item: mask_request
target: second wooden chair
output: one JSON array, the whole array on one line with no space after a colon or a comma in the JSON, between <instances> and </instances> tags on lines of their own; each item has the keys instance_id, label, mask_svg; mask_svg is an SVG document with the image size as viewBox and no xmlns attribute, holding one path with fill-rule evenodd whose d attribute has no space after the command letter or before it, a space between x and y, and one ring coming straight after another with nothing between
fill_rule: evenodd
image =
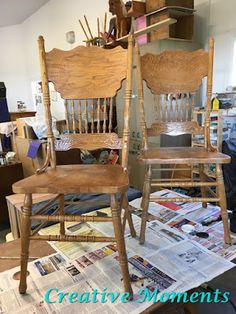
<instances>
[{"instance_id":1,"label":"second wooden chair","mask_svg":"<svg viewBox=\"0 0 236 314\"><path fill-rule=\"evenodd\" d=\"M192 52L182 51L165 51L158 55L148 53L140 57L139 47L137 45L137 65L138 87L141 127L142 129L142 149L139 160L146 165L147 169L144 183L142 205L142 220L140 238L140 243L143 244L145 240L145 232L149 203L150 201L161 202L202 202L203 207L207 207L207 202L216 202L220 205L224 229L224 237L225 243L230 244L231 240L230 236L223 178L221 165L225 163L230 163L230 157L217 151L217 149L211 145L210 138L210 118L212 89L213 67L214 40L210 39L208 52L201 50ZM148 138L159 136L162 134L173 136L185 134L196 135L201 135L204 139L204 143L203 147L171 147L149 148ZM164 187L170 188L175 187L199 187L201 190L201 197L181 198L166 198L150 197L151 187L159 188ZM193 174L187 179L181 179L166 178L152 179L154 165L158 166L160 171L172 171L176 169L176 165L190 166L192 170L194 165L198 166L200 180L194 180ZM205 108L206 114L204 126L200 126L198 121L194 120L193 112L195 107L195 101L196 95L202 84L202 80L207 76L207 85L206 104ZM145 109L149 104L145 102L143 88L143 79L154 96L156 115L156 119L151 125L147 125L145 117ZM212 183L203 167L208 164L216 164L216 180Z\"/></svg>"}]
</instances>

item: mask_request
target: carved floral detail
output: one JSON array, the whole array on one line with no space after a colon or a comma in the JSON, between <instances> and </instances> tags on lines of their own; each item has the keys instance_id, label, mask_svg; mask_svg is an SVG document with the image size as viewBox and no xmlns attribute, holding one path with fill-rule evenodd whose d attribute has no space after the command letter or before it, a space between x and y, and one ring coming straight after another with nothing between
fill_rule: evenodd
<instances>
[{"instance_id":1,"label":"carved floral detail","mask_svg":"<svg viewBox=\"0 0 236 314\"><path fill-rule=\"evenodd\" d=\"M62 136L60 140L56 140L55 143L55 150L58 151L67 151L71 149L76 148L91 150L103 148L116 149L122 149L122 139L120 139L116 133L101 133L97 134L71 134Z\"/></svg>"}]
</instances>

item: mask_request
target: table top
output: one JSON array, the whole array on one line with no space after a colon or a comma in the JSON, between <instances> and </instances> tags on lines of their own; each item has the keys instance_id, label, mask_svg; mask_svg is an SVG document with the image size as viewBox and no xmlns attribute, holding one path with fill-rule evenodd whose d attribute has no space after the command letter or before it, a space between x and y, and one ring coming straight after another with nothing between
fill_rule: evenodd
<instances>
[{"instance_id":1,"label":"table top","mask_svg":"<svg viewBox=\"0 0 236 314\"><path fill-rule=\"evenodd\" d=\"M20 250L21 246L20 243L20 239L0 244L0 272L2 272L18 266L20 265ZM39 258L45 256L55 253L55 250L45 241L41 241L31 240L30 243L29 256L32 257ZM173 306L176 312L177 308L184 308L182 307L188 308L189 304L171 304L169 302L165 304L159 303L154 304L141 313L143 314L154 313L158 308L158 313L162 314L167 313L166 310L170 310ZM196 312L191 309L189 312L190 314ZM192 308L191 304L190 305Z\"/></svg>"},{"instance_id":2,"label":"table top","mask_svg":"<svg viewBox=\"0 0 236 314\"><path fill-rule=\"evenodd\" d=\"M19 239L5 243L0 244L0 272L16 267L20 265L20 250L21 246L20 243L20 239ZM30 245L29 256L32 257L39 258L55 253L55 250L45 241L40 241L32 240L30 241Z\"/></svg>"}]
</instances>

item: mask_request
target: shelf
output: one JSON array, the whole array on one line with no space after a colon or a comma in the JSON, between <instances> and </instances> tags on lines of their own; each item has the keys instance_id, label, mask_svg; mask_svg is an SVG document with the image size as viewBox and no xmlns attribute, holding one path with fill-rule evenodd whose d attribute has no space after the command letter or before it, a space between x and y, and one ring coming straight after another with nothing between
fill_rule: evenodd
<instances>
[{"instance_id":1,"label":"shelf","mask_svg":"<svg viewBox=\"0 0 236 314\"><path fill-rule=\"evenodd\" d=\"M168 37L170 38L162 39L163 40L171 40L176 41L189 42L193 42L193 39L186 39L180 38Z\"/></svg>"},{"instance_id":2,"label":"shelf","mask_svg":"<svg viewBox=\"0 0 236 314\"><path fill-rule=\"evenodd\" d=\"M178 21L177 20L172 18L168 18L168 19L158 22L142 29L138 30L133 33L134 37L138 37L144 34L150 33L152 31L157 30L163 28L172 24L174 24ZM128 40L129 35L128 35L121 37L117 39L116 40L115 42L127 42ZM108 46L113 44L115 43L113 42L105 44Z\"/></svg>"},{"instance_id":3,"label":"shelf","mask_svg":"<svg viewBox=\"0 0 236 314\"><path fill-rule=\"evenodd\" d=\"M229 109L221 109L217 110L212 110L210 111L211 115L212 113L217 114L222 111L225 110L227 111ZM202 114L206 112L206 110L205 109L202 109L198 110L194 110L194 113L198 114Z\"/></svg>"},{"instance_id":4,"label":"shelf","mask_svg":"<svg viewBox=\"0 0 236 314\"><path fill-rule=\"evenodd\" d=\"M205 145L200 143L197 143L193 142L193 146L202 147L206 146Z\"/></svg>"},{"instance_id":5,"label":"shelf","mask_svg":"<svg viewBox=\"0 0 236 314\"><path fill-rule=\"evenodd\" d=\"M218 96L221 95L232 95L230 94L235 95L236 95L236 91L231 91L233 92L227 91L226 92L214 93L218 95Z\"/></svg>"},{"instance_id":6,"label":"shelf","mask_svg":"<svg viewBox=\"0 0 236 314\"><path fill-rule=\"evenodd\" d=\"M145 16L147 17L154 14L159 13L165 10L168 10L175 13L176 14L180 13L179 14L179 16L190 15L197 11L196 10L189 8L187 8L179 6L168 6L161 8L152 12L150 12L144 15Z\"/></svg>"}]
</instances>

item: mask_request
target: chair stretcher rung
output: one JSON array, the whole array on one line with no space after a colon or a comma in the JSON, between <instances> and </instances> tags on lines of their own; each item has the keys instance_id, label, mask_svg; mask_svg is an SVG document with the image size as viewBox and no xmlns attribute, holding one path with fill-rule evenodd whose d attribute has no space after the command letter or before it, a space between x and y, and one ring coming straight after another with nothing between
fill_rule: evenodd
<instances>
[{"instance_id":1,"label":"chair stretcher rung","mask_svg":"<svg viewBox=\"0 0 236 314\"><path fill-rule=\"evenodd\" d=\"M215 182L185 182L181 181L183 182L165 182L155 183L151 183L152 186L158 186L175 187L180 187L178 186L184 187L182 186L191 187L212 187L217 186L217 183Z\"/></svg>"},{"instance_id":2,"label":"chair stretcher rung","mask_svg":"<svg viewBox=\"0 0 236 314\"><path fill-rule=\"evenodd\" d=\"M96 204L107 205L108 207L110 206L109 202L101 201L65 201L64 203L65 205L74 204Z\"/></svg>"},{"instance_id":3,"label":"chair stretcher rung","mask_svg":"<svg viewBox=\"0 0 236 314\"><path fill-rule=\"evenodd\" d=\"M166 183L171 181L172 182L179 182L179 179L152 179L151 184L154 182L161 182L165 183L166 181ZM188 178L184 179L181 179L181 182L192 182L191 179L191 178L186 179Z\"/></svg>"},{"instance_id":4,"label":"chair stretcher rung","mask_svg":"<svg viewBox=\"0 0 236 314\"><path fill-rule=\"evenodd\" d=\"M191 167L187 168L166 168L152 169L152 171L191 171Z\"/></svg>"},{"instance_id":5,"label":"chair stretcher rung","mask_svg":"<svg viewBox=\"0 0 236 314\"><path fill-rule=\"evenodd\" d=\"M113 237L107 237L89 236L71 235L33 235L35 236L30 236L30 240L34 240L53 241L60 241L79 242L116 242L116 239Z\"/></svg>"},{"instance_id":6,"label":"chair stretcher rung","mask_svg":"<svg viewBox=\"0 0 236 314\"><path fill-rule=\"evenodd\" d=\"M48 221L57 222L61 222L65 221L70 222L107 222L105 221L109 222L112 221L112 217L107 217L93 216L89 216L83 215L85 216L71 215L63 215L65 216L59 215L34 215L29 218L32 220Z\"/></svg>"},{"instance_id":7,"label":"chair stretcher rung","mask_svg":"<svg viewBox=\"0 0 236 314\"><path fill-rule=\"evenodd\" d=\"M186 198L159 198L151 197L150 200L152 202L194 202L219 202L220 199L218 198Z\"/></svg>"}]
</instances>

